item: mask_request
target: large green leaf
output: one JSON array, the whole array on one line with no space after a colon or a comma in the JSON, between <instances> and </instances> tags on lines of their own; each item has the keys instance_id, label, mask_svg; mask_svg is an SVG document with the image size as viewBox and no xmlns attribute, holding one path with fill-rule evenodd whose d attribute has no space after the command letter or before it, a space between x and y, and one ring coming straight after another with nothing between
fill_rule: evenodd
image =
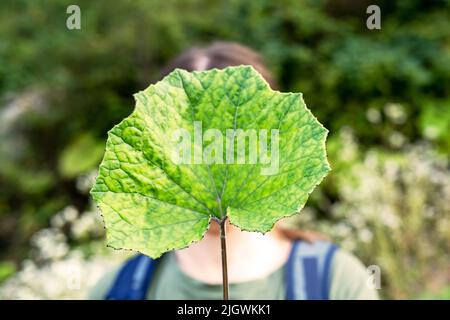
<instances>
[{"instance_id":1,"label":"large green leaf","mask_svg":"<svg viewBox=\"0 0 450 320\"><path fill-rule=\"evenodd\" d=\"M273 91L257 72L249 66L239 66L192 73L177 69L159 82L136 94L136 107L133 113L109 131L105 155L99 170L99 175L91 193L100 207L104 217L109 247L137 250L152 257L157 257L169 250L184 247L194 241L200 240L208 228L211 218L223 219L226 215L233 224L244 230L268 232L279 218L297 213L304 205L309 195L330 169L326 157L325 142L327 131L316 119L306 107L301 94ZM258 151L263 151L257 141L265 141L269 157L274 154L278 143L279 164L278 170L268 174L263 169L270 165L259 161L255 164L219 163L206 164L202 157L195 163L176 164L173 155L179 150L180 140L175 139L174 133L181 128L195 137L195 124L201 123L204 134L209 128L225 137L229 128L235 134L229 138L237 140L238 133L234 129L248 130L253 128L259 135L259 140L247 139L246 151L255 146ZM225 161L228 154L236 157L239 149L236 143L226 146L224 137L223 150L218 149L210 155L221 155ZM205 134L202 145L204 151L218 145L219 137L207 139ZM269 139L265 140L261 130L266 130ZM279 137L270 135L278 129ZM199 150L192 146L193 154Z\"/></svg>"}]
</instances>

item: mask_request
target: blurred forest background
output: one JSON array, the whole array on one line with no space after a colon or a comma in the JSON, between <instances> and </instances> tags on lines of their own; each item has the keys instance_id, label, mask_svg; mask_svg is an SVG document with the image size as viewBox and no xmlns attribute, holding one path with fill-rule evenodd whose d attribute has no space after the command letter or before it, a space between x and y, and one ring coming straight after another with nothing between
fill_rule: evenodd
<instances>
[{"instance_id":1,"label":"blurred forest background","mask_svg":"<svg viewBox=\"0 0 450 320\"><path fill-rule=\"evenodd\" d=\"M293 222L301 227L327 233L343 247L355 253L368 265L377 264L381 269L382 286L380 292L383 298L450 298L450 0L372 1L331 0L223 1L112 1L1 0L0 9L0 298L83 298L87 289L103 272L123 258L123 254L104 248L102 222L88 195L106 140L106 131L132 111L134 104L132 94L158 80L161 69L168 60L187 48L220 40L238 41L260 51L265 57L284 91L302 91L307 105L330 131L328 146L333 171L313 194L306 208ZM377 3L381 8L381 30L366 29L366 6ZM66 9L72 3L81 7L81 30L68 30Z\"/></svg>"}]
</instances>

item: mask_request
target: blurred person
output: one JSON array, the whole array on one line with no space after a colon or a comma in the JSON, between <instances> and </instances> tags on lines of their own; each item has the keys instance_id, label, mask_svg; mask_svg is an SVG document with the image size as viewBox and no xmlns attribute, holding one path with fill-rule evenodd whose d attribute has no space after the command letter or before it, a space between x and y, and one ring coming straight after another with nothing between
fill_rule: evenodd
<instances>
[{"instance_id":1,"label":"blurred person","mask_svg":"<svg viewBox=\"0 0 450 320\"><path fill-rule=\"evenodd\" d=\"M280 220L274 227L272 231L265 234L243 231L227 222L227 260L230 298L234 300L249 299L253 300L264 299L272 300L289 299L378 299L377 291L367 283L369 275L364 266L356 257L331 243L324 236L308 231L284 229ZM222 299L222 269L220 245L220 226L213 220L203 240L183 249L166 253L161 258L154 260L139 254L105 275L94 287L89 294L88 299ZM163 70L164 77L177 67L189 71L197 71L241 65L251 65L261 74L273 89L279 87L258 53L240 44L227 42L216 42L209 46L192 48L183 53L170 62Z\"/></svg>"}]
</instances>

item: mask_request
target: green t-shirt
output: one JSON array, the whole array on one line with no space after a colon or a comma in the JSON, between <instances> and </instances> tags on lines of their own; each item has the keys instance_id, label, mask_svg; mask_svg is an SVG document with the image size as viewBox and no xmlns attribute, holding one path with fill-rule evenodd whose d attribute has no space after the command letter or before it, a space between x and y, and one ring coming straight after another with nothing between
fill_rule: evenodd
<instances>
[{"instance_id":1,"label":"green t-shirt","mask_svg":"<svg viewBox=\"0 0 450 320\"><path fill-rule=\"evenodd\" d=\"M222 299L222 285L204 283L188 276L178 267L174 253L164 255L158 266L147 294L147 300L182 300L213 299L218 300ZM378 299L376 290L367 285L368 274L362 263L356 257L341 249L335 253L332 261L331 270L330 299ZM272 300L280 300L285 299L286 288L284 279L285 267L283 266L265 278L241 283L230 283L230 297L234 300L259 300L263 299ZM111 289L120 267L104 275L89 293L88 299L104 299L107 293Z\"/></svg>"}]
</instances>

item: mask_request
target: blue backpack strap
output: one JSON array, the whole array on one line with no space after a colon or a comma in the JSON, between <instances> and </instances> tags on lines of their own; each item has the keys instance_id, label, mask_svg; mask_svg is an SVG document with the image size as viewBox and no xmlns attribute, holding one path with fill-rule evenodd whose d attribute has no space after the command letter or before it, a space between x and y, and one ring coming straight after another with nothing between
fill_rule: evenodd
<instances>
[{"instance_id":1,"label":"blue backpack strap","mask_svg":"<svg viewBox=\"0 0 450 320\"><path fill-rule=\"evenodd\" d=\"M105 298L108 300L145 300L147 291L151 282L152 276L159 260L154 260L142 254L138 254L125 262L118 274L113 285Z\"/></svg>"},{"instance_id":2,"label":"blue backpack strap","mask_svg":"<svg viewBox=\"0 0 450 320\"><path fill-rule=\"evenodd\" d=\"M300 241L296 241L293 245L287 264L286 275L286 300L329 300L331 263L335 252L338 247L330 242L322 241L318 241L311 243Z\"/></svg>"}]
</instances>

